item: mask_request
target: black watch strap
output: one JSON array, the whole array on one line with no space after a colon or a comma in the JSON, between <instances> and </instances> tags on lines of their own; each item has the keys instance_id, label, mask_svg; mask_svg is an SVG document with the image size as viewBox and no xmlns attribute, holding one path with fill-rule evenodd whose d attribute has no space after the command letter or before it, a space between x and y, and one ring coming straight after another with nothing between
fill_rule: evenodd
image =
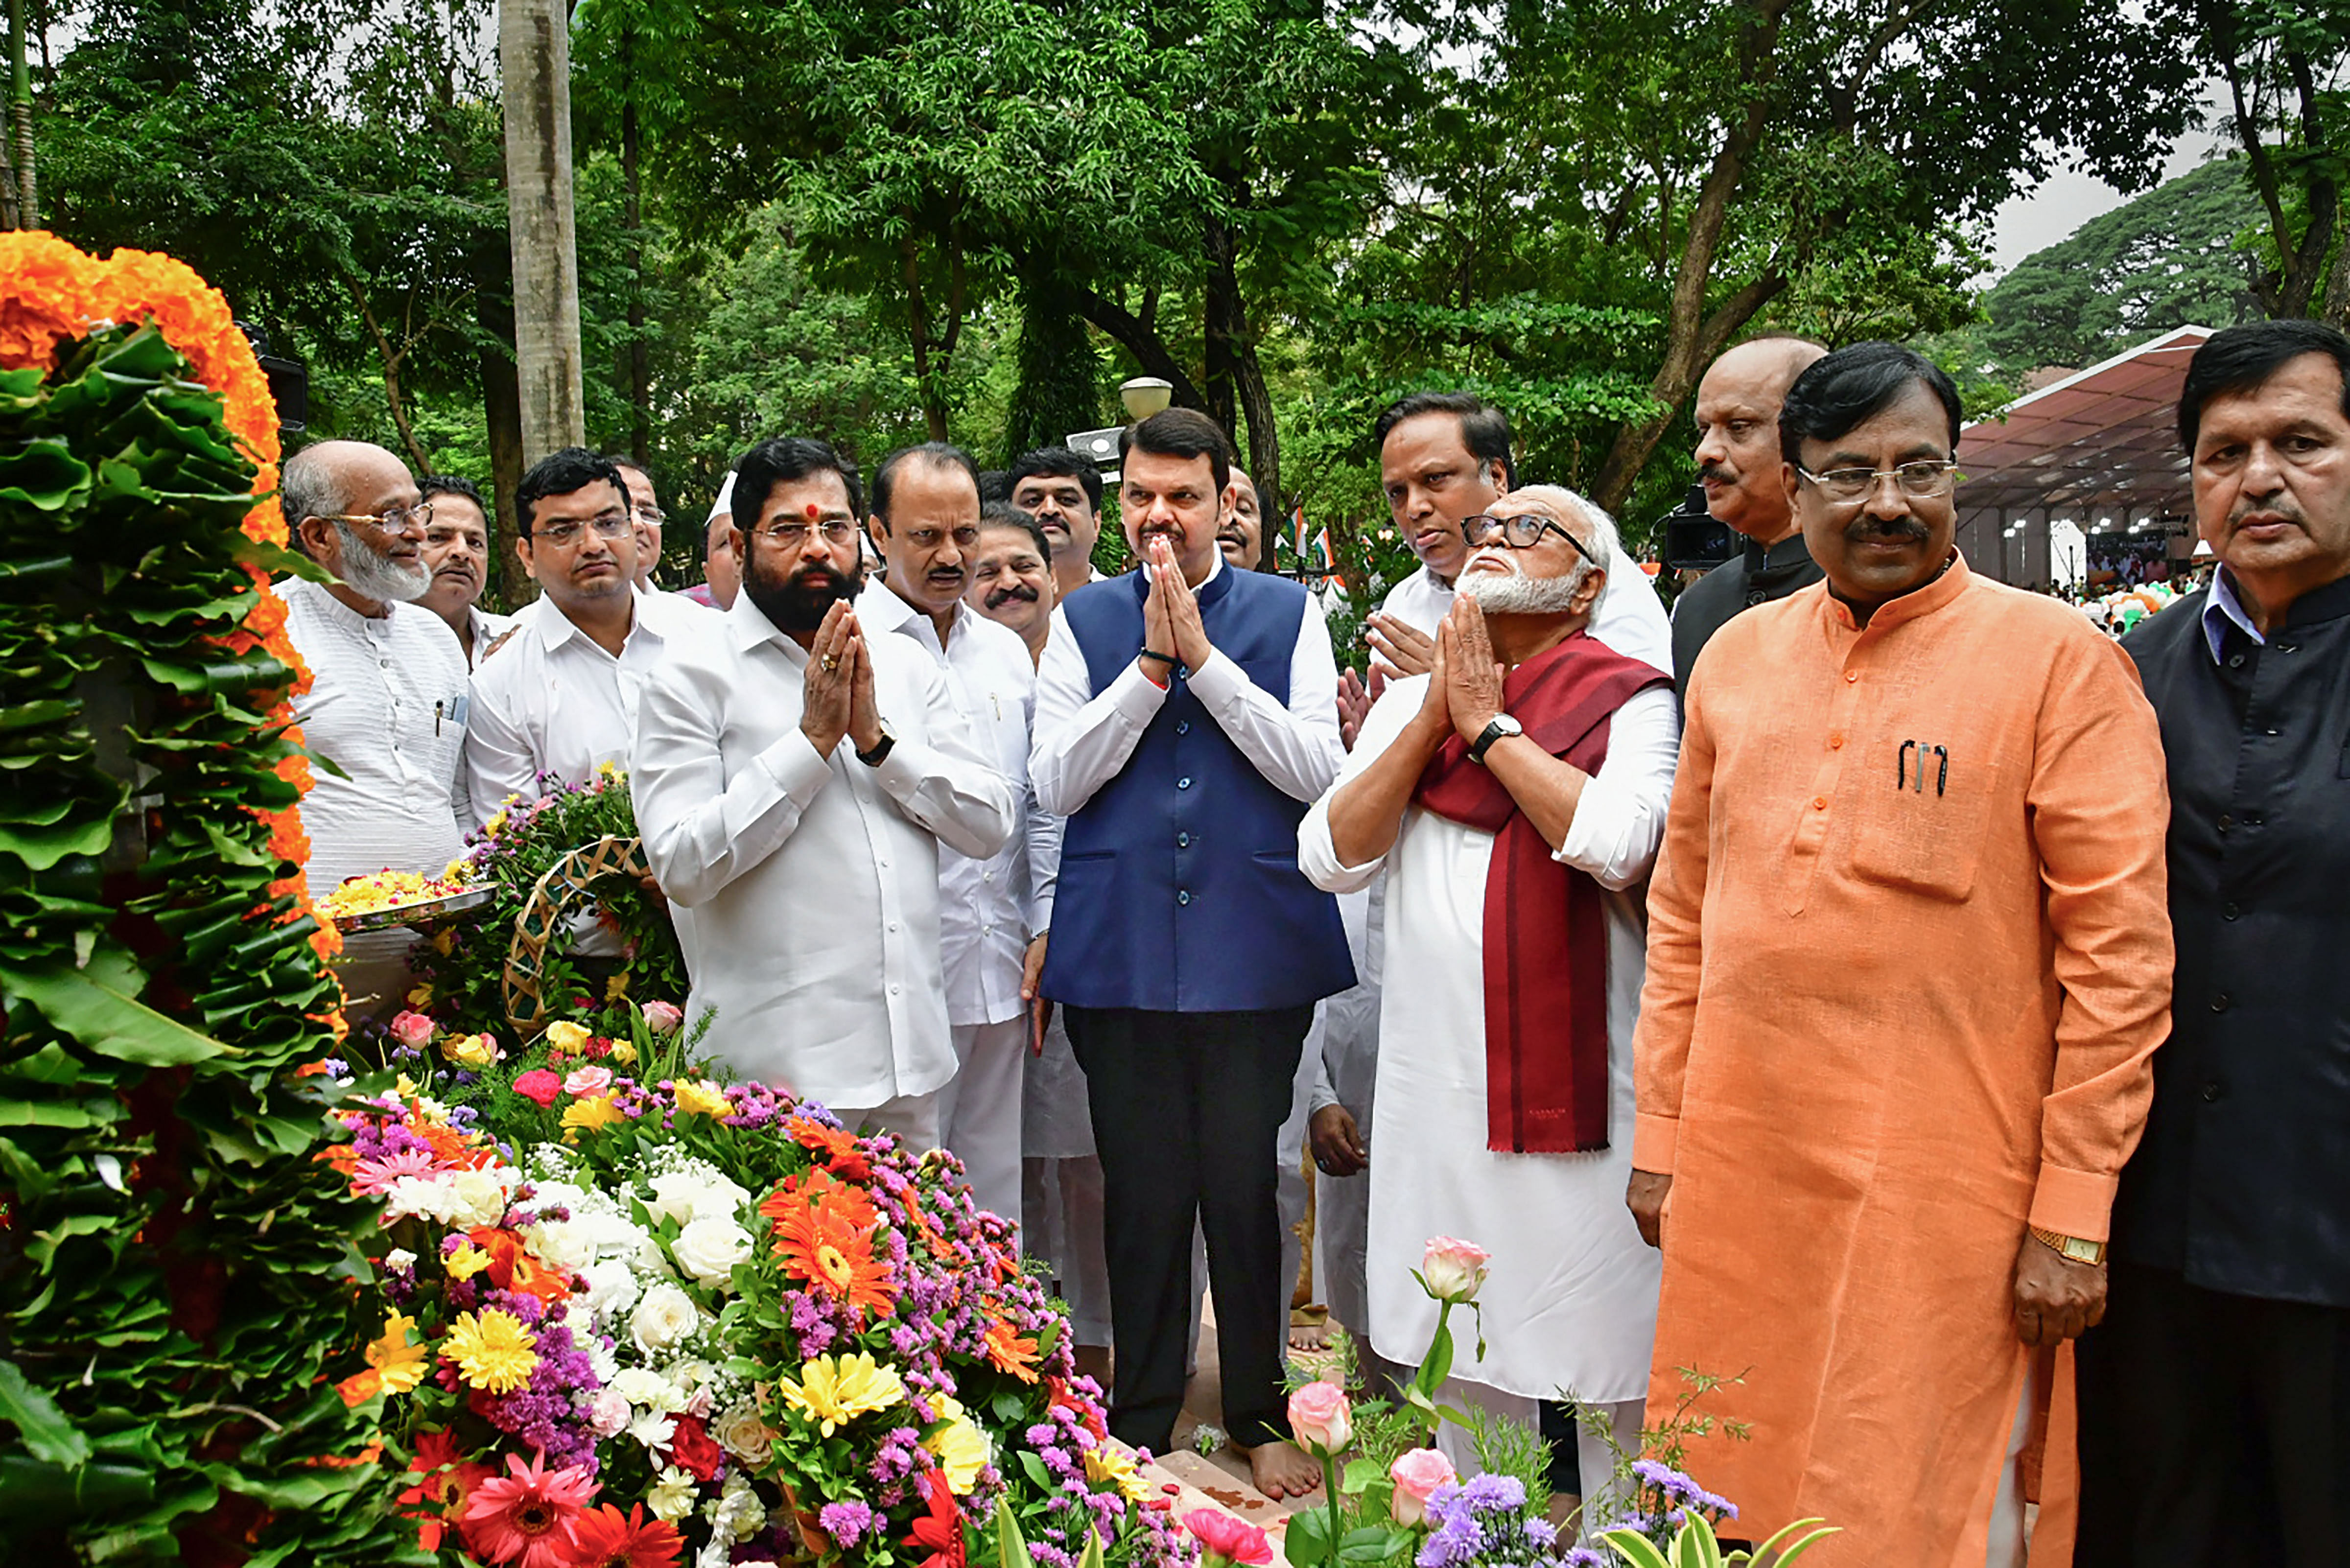
<instances>
[{"instance_id":1,"label":"black watch strap","mask_svg":"<svg viewBox=\"0 0 2350 1568\"><path fill-rule=\"evenodd\" d=\"M887 759L894 747L896 737L884 723L881 737L870 750L858 750L854 754L858 762L869 767L878 767Z\"/></svg>"},{"instance_id":2,"label":"black watch strap","mask_svg":"<svg viewBox=\"0 0 2350 1568\"><path fill-rule=\"evenodd\" d=\"M1471 762L1482 764L1487 753L1501 739L1523 733L1523 726L1509 714L1498 714L1486 727L1468 750L1467 756Z\"/></svg>"}]
</instances>

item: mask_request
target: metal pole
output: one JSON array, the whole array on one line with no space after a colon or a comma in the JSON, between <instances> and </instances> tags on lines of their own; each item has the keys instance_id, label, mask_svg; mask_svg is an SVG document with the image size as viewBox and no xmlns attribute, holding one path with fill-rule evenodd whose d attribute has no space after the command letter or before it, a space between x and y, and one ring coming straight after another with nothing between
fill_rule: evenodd
<instances>
[{"instance_id":1,"label":"metal pole","mask_svg":"<svg viewBox=\"0 0 2350 1568\"><path fill-rule=\"evenodd\" d=\"M525 465L584 440L584 403L568 82L567 11L562 0L500 0L499 35L523 456Z\"/></svg>"}]
</instances>

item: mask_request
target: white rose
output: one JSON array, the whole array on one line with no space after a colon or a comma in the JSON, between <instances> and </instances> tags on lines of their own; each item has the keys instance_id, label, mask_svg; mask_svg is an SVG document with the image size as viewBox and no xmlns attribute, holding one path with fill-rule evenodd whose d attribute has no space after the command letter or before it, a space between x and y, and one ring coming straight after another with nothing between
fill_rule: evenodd
<instances>
[{"instance_id":1,"label":"white rose","mask_svg":"<svg viewBox=\"0 0 2350 1568\"><path fill-rule=\"evenodd\" d=\"M640 1350L650 1356L671 1349L699 1326L699 1314L691 1299L678 1286L664 1281L651 1286L635 1306L630 1317L630 1335Z\"/></svg>"},{"instance_id":2,"label":"white rose","mask_svg":"<svg viewBox=\"0 0 2350 1568\"><path fill-rule=\"evenodd\" d=\"M674 1171L652 1178L650 1184L654 1196L644 1202L647 1213L654 1224L671 1218L682 1225L698 1218L731 1218L749 1198L749 1192L723 1175L706 1167L699 1169Z\"/></svg>"},{"instance_id":3,"label":"white rose","mask_svg":"<svg viewBox=\"0 0 2350 1568\"><path fill-rule=\"evenodd\" d=\"M398 1272L412 1270L417 1262L417 1255L405 1248L393 1250L386 1254L383 1263L386 1272Z\"/></svg>"},{"instance_id":4,"label":"white rose","mask_svg":"<svg viewBox=\"0 0 2350 1568\"><path fill-rule=\"evenodd\" d=\"M526 1228L523 1233L534 1251L550 1266L567 1272L580 1273L594 1262L596 1255L594 1241L582 1226L564 1221L547 1221Z\"/></svg>"},{"instance_id":5,"label":"white rose","mask_svg":"<svg viewBox=\"0 0 2350 1568\"><path fill-rule=\"evenodd\" d=\"M487 1226L496 1225L503 1220L507 1207L507 1187L490 1170L466 1169L456 1173L452 1179L457 1209L452 1218L461 1224Z\"/></svg>"},{"instance_id":6,"label":"white rose","mask_svg":"<svg viewBox=\"0 0 2350 1568\"><path fill-rule=\"evenodd\" d=\"M749 1233L729 1218L704 1215L686 1222L671 1248L678 1265L704 1287L727 1287L733 1266L749 1255L752 1244Z\"/></svg>"},{"instance_id":7,"label":"white rose","mask_svg":"<svg viewBox=\"0 0 2350 1568\"><path fill-rule=\"evenodd\" d=\"M753 1468L764 1467L770 1458L773 1442L779 1434L765 1425L754 1400L743 1399L728 1407L712 1430L712 1435L725 1450Z\"/></svg>"}]
</instances>

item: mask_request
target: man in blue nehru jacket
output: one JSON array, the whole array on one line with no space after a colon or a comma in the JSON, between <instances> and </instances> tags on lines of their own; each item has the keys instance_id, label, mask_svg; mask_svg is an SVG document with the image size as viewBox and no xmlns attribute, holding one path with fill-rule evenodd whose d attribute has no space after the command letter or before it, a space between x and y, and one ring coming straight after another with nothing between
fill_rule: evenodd
<instances>
[{"instance_id":1,"label":"man in blue nehru jacket","mask_svg":"<svg viewBox=\"0 0 2350 1568\"><path fill-rule=\"evenodd\" d=\"M1287 1441L1282 1366L1288 1282L1280 1279L1275 1147L1315 1001L1352 985L1353 969L1334 899L1309 886L1296 866L1296 826L1340 764L1336 671L1325 623L1299 584L1224 565L1216 527L1232 504L1231 451L1220 427L1198 411L1175 408L1129 427L1121 440L1120 514L1138 569L1073 591L1056 609L1038 672L1031 778L1041 808L1067 819L1043 992L1061 1005L1087 1088L1102 1163L1115 1366L1111 1429L1122 1441L1164 1453L1182 1402L1191 1296L1191 1241L1196 1218L1205 1235L1221 1354L1226 1424L1251 1458L1257 1486L1274 1498L1312 1490L1319 1470Z\"/></svg>"}]
</instances>

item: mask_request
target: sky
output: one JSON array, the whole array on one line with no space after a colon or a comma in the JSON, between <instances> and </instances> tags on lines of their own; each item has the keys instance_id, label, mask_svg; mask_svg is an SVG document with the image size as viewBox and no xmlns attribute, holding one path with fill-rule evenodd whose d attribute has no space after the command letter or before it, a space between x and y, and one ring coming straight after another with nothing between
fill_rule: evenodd
<instances>
[{"instance_id":1,"label":"sky","mask_svg":"<svg viewBox=\"0 0 2350 1568\"><path fill-rule=\"evenodd\" d=\"M2064 171L2054 174L2035 190L2012 199L1998 210L1992 223L1989 269L1976 281L1987 286L2028 255L2064 239L2086 222L2124 203L2131 198L2099 181L2079 172ZM2223 140L2210 130L2190 131L2174 142L2162 176L2166 181L2197 168ZM2219 108L2217 83L2210 108Z\"/></svg>"}]
</instances>

